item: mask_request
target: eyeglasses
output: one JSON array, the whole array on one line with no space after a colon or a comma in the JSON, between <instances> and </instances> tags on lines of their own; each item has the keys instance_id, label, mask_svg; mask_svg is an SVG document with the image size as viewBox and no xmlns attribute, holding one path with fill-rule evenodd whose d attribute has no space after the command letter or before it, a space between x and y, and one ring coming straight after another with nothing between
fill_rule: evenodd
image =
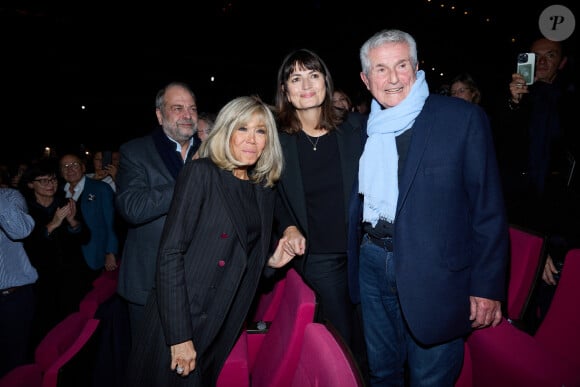
<instances>
[{"instance_id":1,"label":"eyeglasses","mask_svg":"<svg viewBox=\"0 0 580 387\"><path fill-rule=\"evenodd\" d=\"M73 170L78 170L80 167L80 163L76 162L72 162L72 163L65 164L61 166L61 169L64 170L72 169Z\"/></svg>"},{"instance_id":2,"label":"eyeglasses","mask_svg":"<svg viewBox=\"0 0 580 387\"><path fill-rule=\"evenodd\" d=\"M57 179L53 177L54 178L41 178L33 180L34 182L38 182L41 186L48 186L49 184L53 184L57 183L58 180Z\"/></svg>"},{"instance_id":3,"label":"eyeglasses","mask_svg":"<svg viewBox=\"0 0 580 387\"><path fill-rule=\"evenodd\" d=\"M462 94L466 92L471 90L471 88L458 88L460 89L452 90L450 91L450 95L453 96L458 94Z\"/></svg>"}]
</instances>

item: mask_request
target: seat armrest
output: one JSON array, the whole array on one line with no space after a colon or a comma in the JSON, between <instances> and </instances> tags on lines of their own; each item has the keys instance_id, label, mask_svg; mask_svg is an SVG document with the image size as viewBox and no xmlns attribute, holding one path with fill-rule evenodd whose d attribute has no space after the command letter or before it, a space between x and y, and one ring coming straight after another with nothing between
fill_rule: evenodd
<instances>
[{"instance_id":1,"label":"seat armrest","mask_svg":"<svg viewBox=\"0 0 580 387\"><path fill-rule=\"evenodd\" d=\"M246 331L249 334L263 334L268 333L269 329L271 325L271 321L265 321L262 320L258 321L254 321L247 324Z\"/></svg>"}]
</instances>

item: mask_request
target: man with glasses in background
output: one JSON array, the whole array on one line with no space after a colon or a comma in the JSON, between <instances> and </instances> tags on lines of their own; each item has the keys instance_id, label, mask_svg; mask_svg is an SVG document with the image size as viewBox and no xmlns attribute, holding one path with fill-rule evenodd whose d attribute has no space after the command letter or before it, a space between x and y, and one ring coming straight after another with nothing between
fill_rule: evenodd
<instances>
[{"instance_id":1,"label":"man with glasses in background","mask_svg":"<svg viewBox=\"0 0 580 387\"><path fill-rule=\"evenodd\" d=\"M115 230L114 192L110 185L102 181L85 176L86 167L80 157L75 154L66 154L61 157L59 164L60 172L66 183L64 187L65 197L71 198L77 202L77 208L90 231L90 241L82 245L83 255L90 270L89 279L91 283L103 270L112 271L117 269L118 239Z\"/></svg>"}]
</instances>

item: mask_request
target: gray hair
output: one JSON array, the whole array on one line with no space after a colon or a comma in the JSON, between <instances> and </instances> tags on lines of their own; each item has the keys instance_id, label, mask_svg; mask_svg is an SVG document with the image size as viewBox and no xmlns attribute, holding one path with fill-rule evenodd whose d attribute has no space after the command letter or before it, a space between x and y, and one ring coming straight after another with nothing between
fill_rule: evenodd
<instances>
[{"instance_id":1,"label":"gray hair","mask_svg":"<svg viewBox=\"0 0 580 387\"><path fill-rule=\"evenodd\" d=\"M369 57L369 53L371 49L374 49L386 43L403 43L408 45L411 64L416 69L418 62L417 49L415 40L411 35L401 30L392 29L390 30L383 30L375 34L362 45L360 49L360 57L362 72L368 75L369 74L371 65Z\"/></svg>"}]
</instances>

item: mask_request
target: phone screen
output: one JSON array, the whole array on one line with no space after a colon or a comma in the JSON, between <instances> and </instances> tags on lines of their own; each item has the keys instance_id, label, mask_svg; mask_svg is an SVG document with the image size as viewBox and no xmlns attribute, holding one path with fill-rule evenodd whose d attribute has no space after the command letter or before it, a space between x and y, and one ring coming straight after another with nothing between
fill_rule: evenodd
<instances>
[{"instance_id":1,"label":"phone screen","mask_svg":"<svg viewBox=\"0 0 580 387\"><path fill-rule=\"evenodd\" d=\"M102 154L102 168L104 168L109 165L112 164L112 152L110 151L103 151Z\"/></svg>"},{"instance_id":2,"label":"phone screen","mask_svg":"<svg viewBox=\"0 0 580 387\"><path fill-rule=\"evenodd\" d=\"M531 85L534 81L535 69L535 53L521 53L518 55L517 66L517 73L521 74L524 78L527 85Z\"/></svg>"}]
</instances>

